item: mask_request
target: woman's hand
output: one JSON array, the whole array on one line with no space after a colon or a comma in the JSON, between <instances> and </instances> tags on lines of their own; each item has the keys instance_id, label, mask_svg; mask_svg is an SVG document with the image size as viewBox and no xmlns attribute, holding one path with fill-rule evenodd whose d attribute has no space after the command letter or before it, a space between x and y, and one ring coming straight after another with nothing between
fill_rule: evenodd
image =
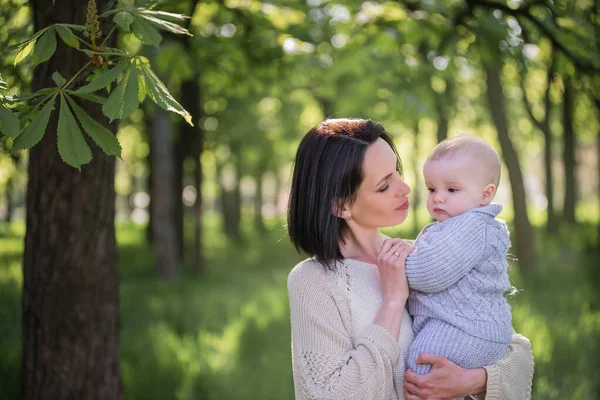
<instances>
[{"instance_id":1,"label":"woman's hand","mask_svg":"<svg viewBox=\"0 0 600 400\"><path fill-rule=\"evenodd\" d=\"M380 308L373 322L383 327L397 340L399 336L402 318L408 296L408 285L405 268L405 261L408 254L414 248L400 239L387 239L384 242L377 257L377 262L383 294L383 300Z\"/></svg>"},{"instance_id":2,"label":"woman's hand","mask_svg":"<svg viewBox=\"0 0 600 400\"><path fill-rule=\"evenodd\" d=\"M454 399L473 394L479 394L485 392L487 380L487 375L484 368L470 369L464 369L443 357L426 353L422 353L416 360L416 364L429 364L433 367L427 375L418 375L408 369L405 375L405 387L407 400L429 400Z\"/></svg>"},{"instance_id":3,"label":"woman's hand","mask_svg":"<svg viewBox=\"0 0 600 400\"><path fill-rule=\"evenodd\" d=\"M377 263L383 290L384 302L389 301L396 301L400 300L405 302L408 297L409 290L406 276L405 265L406 258L410 252L415 248L401 239L386 239L383 244L377 257Z\"/></svg>"}]
</instances>

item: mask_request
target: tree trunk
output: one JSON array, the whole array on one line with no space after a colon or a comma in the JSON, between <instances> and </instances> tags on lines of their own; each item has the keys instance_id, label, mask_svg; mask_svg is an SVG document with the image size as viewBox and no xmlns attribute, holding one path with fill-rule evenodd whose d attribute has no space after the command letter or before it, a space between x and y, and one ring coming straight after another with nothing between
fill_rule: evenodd
<instances>
[{"instance_id":1,"label":"tree trunk","mask_svg":"<svg viewBox=\"0 0 600 400\"><path fill-rule=\"evenodd\" d=\"M262 159L258 167L257 172L255 175L256 186L256 190L254 200L254 225L257 232L262 236L264 236L266 232L266 227L263 218L262 214L263 198L263 180L264 174L266 167L266 160Z\"/></svg>"},{"instance_id":2,"label":"tree trunk","mask_svg":"<svg viewBox=\"0 0 600 400\"><path fill-rule=\"evenodd\" d=\"M152 117L151 112L147 104L143 108L143 121L147 138L146 139L149 145L149 150L145 160L145 165L148 171L146 182L147 192L149 196L150 202L147 209L148 211L148 223L145 230L145 238L148 244L153 245L153 225L154 215L152 211L153 207L152 205L153 201L152 197L153 189L153 160L152 129Z\"/></svg>"},{"instance_id":3,"label":"tree trunk","mask_svg":"<svg viewBox=\"0 0 600 400\"><path fill-rule=\"evenodd\" d=\"M548 119L544 123L543 135L544 133L544 157L545 179L545 192L547 200L547 233L554 233L557 229L558 223L554 206L554 188L552 165L552 136L550 130L550 124ZM546 108L546 113L550 112L550 108Z\"/></svg>"},{"instance_id":4,"label":"tree trunk","mask_svg":"<svg viewBox=\"0 0 600 400\"><path fill-rule=\"evenodd\" d=\"M453 83L449 78L446 82L446 90L444 94L438 94L434 91L433 94L436 100L436 108L438 116L437 127L437 141L438 143L444 140L448 137L448 132L450 113L450 105L454 103L453 94Z\"/></svg>"},{"instance_id":5,"label":"tree trunk","mask_svg":"<svg viewBox=\"0 0 600 400\"><path fill-rule=\"evenodd\" d=\"M596 159L597 157L597 169L600 169L600 126L597 130L596 137L597 154ZM597 119L600 120L600 99L596 98L595 97L594 102L596 107L596 111ZM598 233L597 248L600 249L600 220L598 223ZM600 193L600 174L597 175L598 183L598 193ZM600 5L598 8L600 14ZM598 205L600 208L600 200Z\"/></svg>"},{"instance_id":6,"label":"tree trunk","mask_svg":"<svg viewBox=\"0 0 600 400\"><path fill-rule=\"evenodd\" d=\"M196 201L194 207L194 259L192 268L192 272L196 275L200 275L203 270L202 231L202 184L203 172L200 158L204 147L204 132L200 125L202 113L201 101L200 80L198 72L189 79L185 81L181 84L182 101L182 106L192 114L195 125L193 127L188 124L181 124L180 137L180 142L185 145L187 156L192 156L194 163L194 183L196 191ZM183 162L181 165L183 170ZM181 238L183 241L183 234Z\"/></svg>"},{"instance_id":7,"label":"tree trunk","mask_svg":"<svg viewBox=\"0 0 600 400\"><path fill-rule=\"evenodd\" d=\"M187 123L179 123L178 126L180 126L179 133L174 143L173 170L173 222L175 229L175 235L177 254L177 260L182 261L184 254L184 206L182 198L185 176L184 167L185 161L189 152L189 144L184 136L185 126ZM182 104L186 110L186 106Z\"/></svg>"},{"instance_id":8,"label":"tree trunk","mask_svg":"<svg viewBox=\"0 0 600 400\"><path fill-rule=\"evenodd\" d=\"M235 239L239 241L242 239L241 228L242 201L241 190L242 167L243 165L241 143L237 142L232 143L232 153L235 154L235 186L232 195L232 205L231 209L232 215L232 232Z\"/></svg>"},{"instance_id":9,"label":"tree trunk","mask_svg":"<svg viewBox=\"0 0 600 400\"><path fill-rule=\"evenodd\" d=\"M419 140L419 126L418 128L419 121L416 121L414 129L414 139L413 154L411 158L412 164L412 168L414 176L414 204L412 204L413 213L412 213L414 217L413 222L413 232L418 233L421 228L420 220L418 216L420 208L420 182L419 182L422 171L418 168Z\"/></svg>"},{"instance_id":10,"label":"tree trunk","mask_svg":"<svg viewBox=\"0 0 600 400\"><path fill-rule=\"evenodd\" d=\"M563 105L563 138L564 142L563 155L563 159L565 175L565 193L563 207L563 215L566 222L573 224L576 222L575 208L576 204L576 158L575 154L576 148L576 140L573 125L574 99L573 89L571 80L565 77L564 84L565 82Z\"/></svg>"},{"instance_id":11,"label":"tree trunk","mask_svg":"<svg viewBox=\"0 0 600 400\"><path fill-rule=\"evenodd\" d=\"M194 254L194 263L192 269L193 275L201 275L204 270L204 258L202 234L203 201L202 190L203 174L203 170L201 158L204 146L204 133L203 129L199 128L199 136L198 136L195 144L194 159L194 178L197 196L194 208L195 233Z\"/></svg>"},{"instance_id":12,"label":"tree trunk","mask_svg":"<svg viewBox=\"0 0 600 400\"><path fill-rule=\"evenodd\" d=\"M550 98L550 93L553 80L556 62L556 52L553 51L553 56L547 72L547 86L544 101L545 114L541 126L544 137L544 155L545 177L545 192L547 200L547 233L555 233L558 227L558 222L554 205L554 180L552 166L553 162L552 147L551 118L552 110L552 104Z\"/></svg>"},{"instance_id":13,"label":"tree trunk","mask_svg":"<svg viewBox=\"0 0 600 400\"><path fill-rule=\"evenodd\" d=\"M6 214L3 220L7 223L11 223L14 210L13 193L13 178L9 177L6 183L5 193L6 209Z\"/></svg>"},{"instance_id":14,"label":"tree trunk","mask_svg":"<svg viewBox=\"0 0 600 400\"><path fill-rule=\"evenodd\" d=\"M116 158L107 156L89 139L94 160L79 171L63 163L57 151L57 113L53 112L45 136L30 152L28 170L26 231L23 264L21 399L49 400L76 399L97 400L123 398L120 377L118 336L119 330L117 264L117 251L114 225L115 207L114 175ZM86 56L58 41L56 54L47 62L35 69L33 79L33 91L53 85L51 74L58 70L64 77L71 77L88 60ZM33 0L32 5L35 31L54 23L84 24L87 2L71 0L57 2L54 7L45 1ZM95 119L114 132L115 125L109 125L98 104L82 101L81 106ZM113 5L99 0L100 13Z\"/></svg>"},{"instance_id":15,"label":"tree trunk","mask_svg":"<svg viewBox=\"0 0 600 400\"><path fill-rule=\"evenodd\" d=\"M135 209L134 201L134 197L137 192L137 182L138 180L134 173L129 174L130 182L130 190L128 194L124 196L126 204L128 220L132 220L131 219L132 214Z\"/></svg>"},{"instance_id":16,"label":"tree trunk","mask_svg":"<svg viewBox=\"0 0 600 400\"><path fill-rule=\"evenodd\" d=\"M515 219L516 249L517 256L522 267L529 267L533 266L534 258L534 250L533 231L529 219L528 220L526 197L522 174L517 155L509 135L505 96L502 89L500 72L497 68L484 62L484 67L486 74L487 91L486 93L492 118L497 130L503 157L509 172L513 201Z\"/></svg>"},{"instance_id":17,"label":"tree trunk","mask_svg":"<svg viewBox=\"0 0 600 400\"><path fill-rule=\"evenodd\" d=\"M174 221L174 208L173 195L174 189L173 150L170 138L172 130L172 125L168 112L156 106L154 113L154 120L152 138L153 159L152 190L153 240L157 264L157 274L162 279L173 279L176 275L176 269L178 254L176 228Z\"/></svg>"},{"instance_id":18,"label":"tree trunk","mask_svg":"<svg viewBox=\"0 0 600 400\"><path fill-rule=\"evenodd\" d=\"M233 188L226 188L223 183L225 170L223 164L217 163L217 176L221 183L221 211L223 219L223 230L228 237L239 242L241 239L241 232L240 227L241 211L240 174L241 172L239 154L239 146L233 143L231 143L231 150L235 164L235 183Z\"/></svg>"}]
</instances>

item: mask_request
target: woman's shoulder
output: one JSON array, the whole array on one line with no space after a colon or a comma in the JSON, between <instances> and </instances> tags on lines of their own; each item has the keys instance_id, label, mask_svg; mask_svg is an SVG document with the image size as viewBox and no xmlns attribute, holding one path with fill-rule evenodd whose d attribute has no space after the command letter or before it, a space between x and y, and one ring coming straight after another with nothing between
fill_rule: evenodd
<instances>
[{"instance_id":1,"label":"woman's shoulder","mask_svg":"<svg viewBox=\"0 0 600 400\"><path fill-rule=\"evenodd\" d=\"M310 258L296 265L289 274L287 282L288 293L291 304L321 304L327 298L336 298L337 296L334 286L333 276L326 267L314 259Z\"/></svg>"},{"instance_id":2,"label":"woman's shoulder","mask_svg":"<svg viewBox=\"0 0 600 400\"><path fill-rule=\"evenodd\" d=\"M326 273L326 268L314 258L308 258L301 262L296 265L290 272L288 276L288 287L292 283L301 283L313 279L317 276L324 276Z\"/></svg>"}]
</instances>

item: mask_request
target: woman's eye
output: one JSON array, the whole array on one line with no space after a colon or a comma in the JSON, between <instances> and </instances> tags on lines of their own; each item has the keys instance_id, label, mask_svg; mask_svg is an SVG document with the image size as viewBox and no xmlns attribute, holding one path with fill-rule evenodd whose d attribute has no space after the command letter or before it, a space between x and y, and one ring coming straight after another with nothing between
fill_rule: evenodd
<instances>
[{"instance_id":1,"label":"woman's eye","mask_svg":"<svg viewBox=\"0 0 600 400\"><path fill-rule=\"evenodd\" d=\"M378 192L383 192L387 191L387 190L389 187L389 185L387 185L378 190Z\"/></svg>"}]
</instances>

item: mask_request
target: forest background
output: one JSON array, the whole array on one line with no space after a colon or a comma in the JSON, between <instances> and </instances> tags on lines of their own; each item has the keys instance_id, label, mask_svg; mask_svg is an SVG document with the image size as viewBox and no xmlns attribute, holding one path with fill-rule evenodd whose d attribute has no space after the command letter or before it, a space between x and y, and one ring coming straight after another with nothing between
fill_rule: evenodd
<instances>
[{"instance_id":1,"label":"forest background","mask_svg":"<svg viewBox=\"0 0 600 400\"><path fill-rule=\"evenodd\" d=\"M390 235L413 238L428 221L421 169L425 156L439 140L462 133L479 135L498 148L504 164L497 201L506 207L500 216L509 222L513 242L510 274L518 293L510 298L514 329L531 339L536 364L533 399L592 399L600 392L600 204L600 2L592 0L558 1L429 0L411 1L174 0L161 2L96 0L101 13L116 7L144 7L192 16L180 22L192 35L137 28L113 31L111 45L148 59L157 75L190 115L193 125L147 101L117 122L111 122L92 105L86 109L95 120L117 135L122 157L104 155L90 139L93 159L76 170L61 160L56 143L57 119L54 112L43 139L29 151L14 151L15 138L0 136L0 399L293 399L287 278L292 267L306 256L296 253L287 239L285 213L294 153L303 134L326 117L359 117L380 120L396 141L405 168L404 179L412 186L410 216L403 225L384 230ZM37 64L49 41L28 55L13 47L52 23L85 24L87 1L0 0L0 92L12 96L48 86L54 71L74 75L81 60L60 38L49 58ZM112 16L100 20L105 37L114 27Z\"/></svg>"}]
</instances>

